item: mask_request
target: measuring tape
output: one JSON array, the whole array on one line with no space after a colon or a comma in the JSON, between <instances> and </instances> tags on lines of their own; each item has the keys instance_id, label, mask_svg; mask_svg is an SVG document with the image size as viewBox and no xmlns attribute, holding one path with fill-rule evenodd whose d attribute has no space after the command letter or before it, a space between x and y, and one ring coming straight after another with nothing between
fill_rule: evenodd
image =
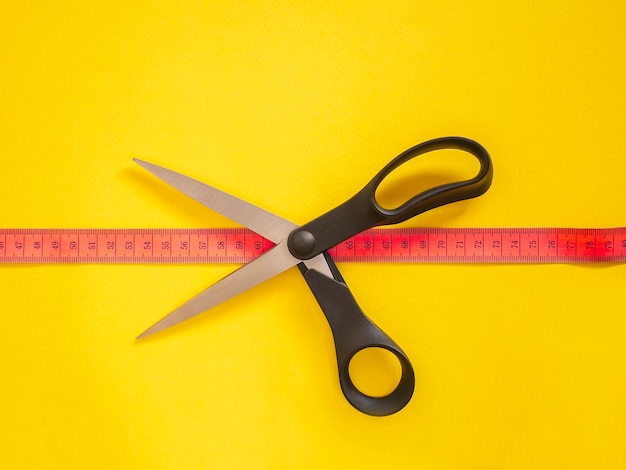
<instances>
[{"instance_id":1,"label":"measuring tape","mask_svg":"<svg viewBox=\"0 0 626 470\"><path fill-rule=\"evenodd\" d=\"M336 262L432 262L455 263L573 263L626 261L626 227L602 229L562 228L399 228L367 230L328 251ZM275 245L269 241L245 228L209 228L205 229L0 229L0 263L207 263L247 263Z\"/></svg>"}]
</instances>

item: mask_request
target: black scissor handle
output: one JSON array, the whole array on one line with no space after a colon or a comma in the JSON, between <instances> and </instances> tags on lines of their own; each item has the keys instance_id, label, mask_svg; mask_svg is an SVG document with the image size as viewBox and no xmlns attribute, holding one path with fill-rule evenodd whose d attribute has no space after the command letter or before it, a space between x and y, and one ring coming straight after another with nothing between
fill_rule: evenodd
<instances>
[{"instance_id":1,"label":"black scissor handle","mask_svg":"<svg viewBox=\"0 0 626 470\"><path fill-rule=\"evenodd\" d=\"M309 259L327 250L353 236L374 226L396 224L429 210L450 203L480 196L490 188L493 175L491 160L485 148L475 141L462 137L444 137L427 141L410 148L399 155L386 166L360 191L350 199L336 208L293 231L289 236L288 245L291 254L299 259ZM474 156L480 162L480 168L476 176L470 179L440 185L421 192L400 206L394 209L385 209L377 201L375 195L377 189L385 178L401 165L420 155L441 149L452 149L464 151Z\"/></svg>"},{"instance_id":2,"label":"black scissor handle","mask_svg":"<svg viewBox=\"0 0 626 470\"><path fill-rule=\"evenodd\" d=\"M350 404L363 413L374 416L386 416L397 412L406 406L412 397L415 386L415 377L413 368L407 356L397 344L368 318L363 313L330 258L325 254L330 267L337 279L333 279L313 269L308 270L301 266L304 277L323 311L332 330L336 352L340 385L343 393ZM364 349L373 347L385 349L393 353L400 363L402 371L400 381L394 390L386 396L376 397L365 394L357 388L350 377L349 366L351 361L357 353Z\"/></svg>"}]
</instances>

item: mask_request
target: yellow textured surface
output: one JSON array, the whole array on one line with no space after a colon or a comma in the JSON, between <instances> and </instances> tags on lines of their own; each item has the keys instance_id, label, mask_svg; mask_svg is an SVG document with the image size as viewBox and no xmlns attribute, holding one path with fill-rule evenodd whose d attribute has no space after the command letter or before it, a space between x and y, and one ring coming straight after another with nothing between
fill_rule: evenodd
<instances>
[{"instance_id":1,"label":"yellow textured surface","mask_svg":"<svg viewBox=\"0 0 626 470\"><path fill-rule=\"evenodd\" d=\"M4 1L0 10L0 227L191 227L232 225L142 172L130 159L136 156L182 171L295 221L303 223L349 197L398 152L428 138L453 134L471 137L486 145L494 160L495 182L486 196L426 214L407 223L411 226L616 226L625 224L626 8L622 2L373 1ZM609 469L626 468L626 323L624 293L626 266L517 265L340 265L360 304L411 356L418 380L414 398L405 410L388 418L371 418L351 409L339 391L329 328L297 270L292 270L206 314L147 341L136 343L133 337L176 306L231 270L232 266L145 266L113 265L0 266L1 327L0 332L0 467L5 468L234 468Z\"/></svg>"}]
</instances>

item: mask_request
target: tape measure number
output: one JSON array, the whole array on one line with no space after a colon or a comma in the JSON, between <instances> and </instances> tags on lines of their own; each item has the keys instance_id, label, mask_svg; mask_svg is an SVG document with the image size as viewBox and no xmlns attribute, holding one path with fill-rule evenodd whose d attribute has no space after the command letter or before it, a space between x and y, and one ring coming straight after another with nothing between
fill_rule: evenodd
<instances>
[{"instance_id":1,"label":"tape measure number","mask_svg":"<svg viewBox=\"0 0 626 470\"><path fill-rule=\"evenodd\" d=\"M461 228L453 229L431 228L407 228L375 229L363 232L328 251L337 262L433 262L456 263L558 263L613 262L626 261L626 227L605 229L555 228ZM205 229L0 229L0 263L246 263L272 247L273 243L244 228L209 228Z\"/></svg>"}]
</instances>

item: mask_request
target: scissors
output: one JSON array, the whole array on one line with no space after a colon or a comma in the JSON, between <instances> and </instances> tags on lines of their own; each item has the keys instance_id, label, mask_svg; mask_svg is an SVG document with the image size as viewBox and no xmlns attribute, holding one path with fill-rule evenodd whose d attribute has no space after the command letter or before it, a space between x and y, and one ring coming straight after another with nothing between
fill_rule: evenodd
<instances>
[{"instance_id":1,"label":"scissors","mask_svg":"<svg viewBox=\"0 0 626 470\"><path fill-rule=\"evenodd\" d=\"M275 243L274 247L231 273L182 305L141 334L138 339L157 332L204 312L246 290L265 281L294 266L298 267L322 310L331 328L335 346L340 387L348 402L359 411L372 416L385 416L398 412L409 402L414 392L415 378L413 367L404 351L362 312L327 250L371 227L399 223L431 209L450 203L476 197L486 192L491 184L493 172L489 154L478 142L462 137L443 137L424 142L408 149L391 161L366 185L354 196L342 204L309 222L300 226L234 196L182 174L138 159L133 160L160 179L197 201ZM382 207L376 197L376 189L396 169L417 156L443 149L457 149L471 154L480 164L478 173L471 179L439 185L421 192L395 208L387 209ZM370 396L360 391L350 378L349 363L356 354L365 348L381 348L391 352L401 364L401 377L395 389L386 396Z\"/></svg>"}]
</instances>

